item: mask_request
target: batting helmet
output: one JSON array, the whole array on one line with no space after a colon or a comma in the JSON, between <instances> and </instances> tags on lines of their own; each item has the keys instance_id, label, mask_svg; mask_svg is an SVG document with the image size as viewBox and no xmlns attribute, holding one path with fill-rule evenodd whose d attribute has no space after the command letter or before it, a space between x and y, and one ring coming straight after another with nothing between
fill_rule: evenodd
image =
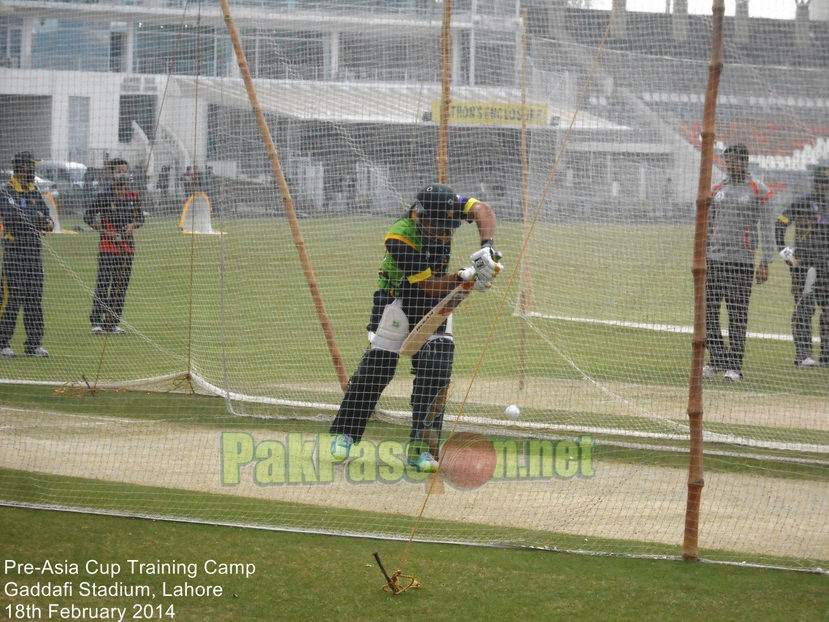
<instances>
[{"instance_id":1,"label":"batting helmet","mask_svg":"<svg viewBox=\"0 0 829 622\"><path fill-rule=\"evenodd\" d=\"M462 210L458 197L452 188L443 184L432 183L426 186L417 194L415 206L423 216L435 226L443 228L457 228L461 224L463 215Z\"/></svg>"}]
</instances>

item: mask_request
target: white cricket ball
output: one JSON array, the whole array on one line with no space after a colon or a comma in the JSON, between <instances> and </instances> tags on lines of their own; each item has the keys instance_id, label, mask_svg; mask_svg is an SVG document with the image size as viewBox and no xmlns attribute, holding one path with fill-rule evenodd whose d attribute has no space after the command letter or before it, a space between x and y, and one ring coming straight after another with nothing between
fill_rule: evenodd
<instances>
[{"instance_id":1,"label":"white cricket ball","mask_svg":"<svg viewBox=\"0 0 829 622\"><path fill-rule=\"evenodd\" d=\"M504 414L507 418L514 420L518 419L520 414L520 410L518 406L513 404L514 405L510 405L505 409Z\"/></svg>"}]
</instances>

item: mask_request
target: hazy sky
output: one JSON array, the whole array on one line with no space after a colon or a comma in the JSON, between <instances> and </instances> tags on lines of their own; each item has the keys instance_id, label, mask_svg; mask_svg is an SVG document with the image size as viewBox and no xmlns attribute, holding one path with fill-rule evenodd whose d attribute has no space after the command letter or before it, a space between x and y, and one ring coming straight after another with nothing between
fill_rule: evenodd
<instances>
[{"instance_id":1,"label":"hazy sky","mask_svg":"<svg viewBox=\"0 0 829 622\"><path fill-rule=\"evenodd\" d=\"M749 0L749 16L754 17L760 17L780 19L795 19L795 0ZM627 7L630 11L665 12L666 0L627 0ZM710 14L713 4L713 0L688 0L689 13L698 14ZM612 7L612 0L592 0L590 8L608 10ZM726 15L734 15L736 0L725 0Z\"/></svg>"}]
</instances>

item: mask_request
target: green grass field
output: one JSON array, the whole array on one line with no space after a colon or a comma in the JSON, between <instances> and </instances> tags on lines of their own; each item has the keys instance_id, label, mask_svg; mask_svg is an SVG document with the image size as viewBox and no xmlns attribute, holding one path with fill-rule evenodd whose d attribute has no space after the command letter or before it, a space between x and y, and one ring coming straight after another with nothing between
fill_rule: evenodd
<instances>
[{"instance_id":1,"label":"green grass field","mask_svg":"<svg viewBox=\"0 0 829 622\"><path fill-rule=\"evenodd\" d=\"M45 614L50 603L127 608L129 617L135 613L134 604L162 605L165 614L173 604L176 621L257 619L282 621L343 619L354 620L492 620L543 619L562 616L606 620L822 620L826 613L826 576L773 570L655 560L581 556L540 551L461 547L454 545L415 543L402 570L418 579L424 587L396 596L381 591L384 580L371 553L378 550L388 571L396 569L406 546L401 542L265 531L0 507L0 544L4 558L40 566L45 559L79 564L79 575L54 579L74 581L76 591L82 581L111 584L117 581L148 586L156 598L103 597L99 598L0 598L0 615L7 619L5 607L18 604L39 606ZM129 575L128 559L149 562L176 560L197 565L197 577ZM162 597L163 581L171 594L174 584L221 585L222 597ZM256 572L249 575L208 576L202 571L207 561L253 564ZM86 561L121 564L121 573L112 578L86 574ZM35 580L6 572L3 583L33 584Z\"/></svg>"},{"instance_id":2,"label":"green grass field","mask_svg":"<svg viewBox=\"0 0 829 622\"><path fill-rule=\"evenodd\" d=\"M82 378L119 381L150 377L193 369L214 384L223 384L225 369L232 388L259 395L273 393L275 386L325 386L336 389L336 376L287 224L281 219L225 221L216 224L227 236L184 236L176 233L174 220L152 218L138 234L138 250L124 318L131 330L124 338L104 340L89 335L88 315L95 275L96 235L87 234L48 237L44 302L47 330L45 344L54 355L47 361L16 360L3 365L1 376L12 379L81 382ZM552 225L540 223L530 246L533 311L549 316L688 326L692 323L692 295L690 266L691 228L675 226ZM527 372L531 377L577 379L585 372L601 381L682 387L687 385L690 335L534 318L525 349ZM301 220L306 245L348 374L363 351L367 318L387 219ZM488 362L477 373L484 378L514 376L518 365L520 320L512 316L520 286L515 280L488 344L486 340L509 280L504 274L491 294L475 297L457 314L455 328L458 339L456 374L467 377L475 369L481 349L486 346ZM792 343L752 339L748 346L745 383L736 389L824 395L829 372L797 373L791 366ZM788 335L791 303L785 266L775 263L769 284L756 288L750 315L750 331ZM509 223L501 226L498 237L509 273L520 250L520 227ZM455 241L458 268L465 249L475 248L474 227L464 227ZM11 345L21 350L24 336L21 325ZM568 361L548 344L552 341Z\"/></svg>"}]
</instances>

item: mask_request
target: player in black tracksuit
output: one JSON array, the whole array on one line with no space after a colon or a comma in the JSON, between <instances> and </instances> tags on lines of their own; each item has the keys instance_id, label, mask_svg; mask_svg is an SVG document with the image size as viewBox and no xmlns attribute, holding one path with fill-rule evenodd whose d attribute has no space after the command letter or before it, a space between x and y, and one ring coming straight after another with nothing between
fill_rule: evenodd
<instances>
[{"instance_id":1,"label":"player in black tracksuit","mask_svg":"<svg viewBox=\"0 0 829 622\"><path fill-rule=\"evenodd\" d=\"M3 224L2 239L3 256L2 269L2 296L0 300L0 357L11 358L16 356L9 344L14 332L19 310L23 308L23 317L27 338L24 344L24 353L29 356L46 357L48 353L41 344L44 333L44 322L41 302L43 289L42 232L51 231L53 227L45 201L34 185L35 165L36 161L29 152L20 152L13 159L13 177L0 188L0 218Z\"/></svg>"},{"instance_id":2,"label":"player in black tracksuit","mask_svg":"<svg viewBox=\"0 0 829 622\"><path fill-rule=\"evenodd\" d=\"M128 165L123 159L116 159L109 162L112 173L112 184L97 195L84 214L84 221L101 234L99 248L97 278L90 319L93 334L113 333L117 334L125 332L119 326L130 279L135 249L133 231L145 222L138 194L130 189Z\"/></svg>"},{"instance_id":3,"label":"player in black tracksuit","mask_svg":"<svg viewBox=\"0 0 829 622\"><path fill-rule=\"evenodd\" d=\"M431 183L417 195L417 200L406 216L393 224L384 241L386 252L381 266L369 324L369 346L351 378L337 415L329 430L335 438L330 449L335 460L346 460L352 443L359 441L382 393L393 377L398 363L400 346L408 333L424 315L459 284L467 282L470 288L486 291L500 266L496 266L492 242L495 229L495 216L490 206L475 199L457 196L449 186ZM408 452L408 460L421 471L432 472L436 471L442 420L453 366L454 346L449 319L412 358L412 372L415 376L411 398L413 417ZM447 275L453 231L463 222L476 222L482 239L482 249L471 256L474 267Z\"/></svg>"},{"instance_id":4,"label":"player in black tracksuit","mask_svg":"<svg viewBox=\"0 0 829 622\"><path fill-rule=\"evenodd\" d=\"M821 307L819 330L821 346L818 364L829 367L829 267L826 263L829 259L829 166L818 166L813 171L813 193L797 199L778 218L775 231L776 242L780 255L790 266L792 285L791 290L795 303L795 309L792 316L792 329L795 346L795 365L807 368L816 364L812 356L812 318L817 306ZM811 294L804 296L804 286L809 268L816 268L816 280ZM792 223L795 227L794 248L785 245L785 231Z\"/></svg>"}]
</instances>

